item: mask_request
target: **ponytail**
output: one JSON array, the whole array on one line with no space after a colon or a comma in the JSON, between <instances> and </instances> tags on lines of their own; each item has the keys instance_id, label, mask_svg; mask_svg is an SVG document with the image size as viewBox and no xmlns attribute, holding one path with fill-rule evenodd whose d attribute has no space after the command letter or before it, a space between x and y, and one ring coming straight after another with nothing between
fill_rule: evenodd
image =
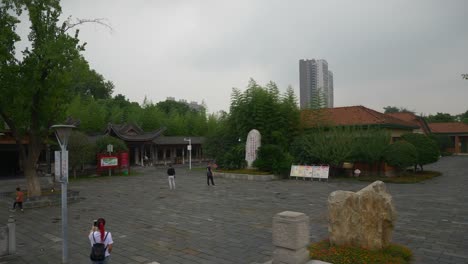
<instances>
[{"instance_id":1,"label":"ponytail","mask_svg":"<svg viewBox=\"0 0 468 264\"><path fill-rule=\"evenodd\" d=\"M105 234L105 227L104 229L105 223L105 219L101 218L99 218L98 221L98 228L100 232L101 241L104 242Z\"/></svg>"}]
</instances>

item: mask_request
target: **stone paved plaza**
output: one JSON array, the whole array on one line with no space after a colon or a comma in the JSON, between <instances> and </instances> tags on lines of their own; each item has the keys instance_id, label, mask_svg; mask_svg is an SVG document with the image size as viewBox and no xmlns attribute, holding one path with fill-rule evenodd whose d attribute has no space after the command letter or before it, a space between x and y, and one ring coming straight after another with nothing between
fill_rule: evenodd
<instances>
[{"instance_id":1,"label":"stone paved plaza","mask_svg":"<svg viewBox=\"0 0 468 264\"><path fill-rule=\"evenodd\" d=\"M101 178L70 183L69 188L80 191L82 201L69 205L69 247L70 263L88 263L90 247L87 235L94 218L103 217L107 220L107 229L113 233L114 247L110 263L159 263L163 264L178 263L234 264L263 263L271 259L272 251L272 217L277 213L287 210L306 213L311 219L311 240L315 241L327 237L326 212L326 201L330 192L337 190L357 191L368 184L347 180L332 180L328 183L323 182L285 181L256 182L215 178L216 187L207 187L203 169L176 168L177 191L169 191L164 168L139 168L139 176ZM398 215L393 241L406 245L412 249L416 258L414 263L468 263L468 157L457 156L444 158L425 169L442 171L443 176L422 183L408 185L386 184L395 202ZM22 212L9 213L5 204L0 219L4 224L9 214L13 214L17 221L17 255L0 258L0 263L61 263L61 207L54 207L31 209ZM0 190L15 188L5 180L1 185Z\"/></svg>"}]
</instances>

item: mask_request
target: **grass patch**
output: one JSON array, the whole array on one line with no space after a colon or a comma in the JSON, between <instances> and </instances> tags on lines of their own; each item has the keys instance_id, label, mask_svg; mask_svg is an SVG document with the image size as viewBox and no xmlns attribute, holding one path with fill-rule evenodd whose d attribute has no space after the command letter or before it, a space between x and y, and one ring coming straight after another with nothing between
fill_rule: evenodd
<instances>
[{"instance_id":1,"label":"grass patch","mask_svg":"<svg viewBox=\"0 0 468 264\"><path fill-rule=\"evenodd\" d=\"M436 177L443 175L439 172L435 171L419 171L417 172L406 172L403 174L398 176L392 177L379 177L367 176L363 176L356 178L360 181L365 181L372 182L378 180L382 181L386 183L393 183L408 184L421 182Z\"/></svg>"},{"instance_id":2,"label":"grass patch","mask_svg":"<svg viewBox=\"0 0 468 264\"><path fill-rule=\"evenodd\" d=\"M309 247L309 252L312 259L320 260L336 264L410 264L413 255L410 249L401 245L396 244L392 244L381 250L369 250L364 248L347 246L334 246L330 245L329 240L327 239L316 243L312 243Z\"/></svg>"},{"instance_id":3,"label":"grass patch","mask_svg":"<svg viewBox=\"0 0 468 264\"><path fill-rule=\"evenodd\" d=\"M256 175L270 175L271 173L272 172L267 172L261 171L254 169L245 169L229 170L217 169L216 172L225 173L243 174Z\"/></svg>"}]
</instances>

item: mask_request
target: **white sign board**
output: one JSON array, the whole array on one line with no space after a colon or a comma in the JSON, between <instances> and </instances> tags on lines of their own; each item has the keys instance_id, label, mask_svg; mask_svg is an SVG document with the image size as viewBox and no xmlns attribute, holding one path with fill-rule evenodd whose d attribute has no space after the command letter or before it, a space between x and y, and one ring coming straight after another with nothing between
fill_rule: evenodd
<instances>
[{"instance_id":1,"label":"white sign board","mask_svg":"<svg viewBox=\"0 0 468 264\"><path fill-rule=\"evenodd\" d=\"M189 144L187 147L187 150L191 150L192 148L191 144L190 146Z\"/></svg>"},{"instance_id":2,"label":"white sign board","mask_svg":"<svg viewBox=\"0 0 468 264\"><path fill-rule=\"evenodd\" d=\"M246 146L245 148L246 150L245 159L247 162L248 169L252 167L252 163L257 159L257 152L261 145L261 135L259 131L255 129L252 129L248 134L246 142Z\"/></svg>"},{"instance_id":3,"label":"white sign board","mask_svg":"<svg viewBox=\"0 0 468 264\"><path fill-rule=\"evenodd\" d=\"M315 178L320 180L323 179L328 179L329 170L329 166L310 166L292 165L291 168L290 176L293 177L311 178L311 179Z\"/></svg>"},{"instance_id":4,"label":"white sign board","mask_svg":"<svg viewBox=\"0 0 468 264\"><path fill-rule=\"evenodd\" d=\"M319 180L323 179L327 179L328 181L329 171L329 166L313 166L313 178L318 178Z\"/></svg>"},{"instance_id":5,"label":"white sign board","mask_svg":"<svg viewBox=\"0 0 468 264\"><path fill-rule=\"evenodd\" d=\"M66 150L62 152L61 163L62 179L63 181L68 182L68 150L67 152Z\"/></svg>"},{"instance_id":6,"label":"white sign board","mask_svg":"<svg viewBox=\"0 0 468 264\"><path fill-rule=\"evenodd\" d=\"M58 182L60 181L61 167L60 168L61 162L61 158L60 151L56 151L54 152L55 156L54 169L55 181Z\"/></svg>"}]
</instances>

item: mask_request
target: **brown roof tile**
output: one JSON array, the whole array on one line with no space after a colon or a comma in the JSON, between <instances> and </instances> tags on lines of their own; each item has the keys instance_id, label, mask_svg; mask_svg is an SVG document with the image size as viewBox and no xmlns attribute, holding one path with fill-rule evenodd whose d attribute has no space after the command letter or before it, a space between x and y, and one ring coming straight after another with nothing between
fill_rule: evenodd
<instances>
[{"instance_id":1,"label":"brown roof tile","mask_svg":"<svg viewBox=\"0 0 468 264\"><path fill-rule=\"evenodd\" d=\"M419 128L412 123L402 120L392 116L390 116L362 106L350 106L348 107L327 108L315 110L307 109L301 111L301 118L303 125L307 128L314 127L320 124L320 122L330 125L343 126L359 126L376 125L399 126L410 129Z\"/></svg>"},{"instance_id":2,"label":"brown roof tile","mask_svg":"<svg viewBox=\"0 0 468 264\"><path fill-rule=\"evenodd\" d=\"M396 113L391 113L385 114L402 120L410 123L420 128L424 131L425 134L428 134L430 129L429 129L428 125L422 117L418 116L413 113L409 112L400 112Z\"/></svg>"},{"instance_id":3,"label":"brown roof tile","mask_svg":"<svg viewBox=\"0 0 468 264\"><path fill-rule=\"evenodd\" d=\"M463 123L459 122L449 122L445 123L429 123L429 126L431 130L431 132L436 133L468 133L468 124Z\"/></svg>"}]
</instances>

